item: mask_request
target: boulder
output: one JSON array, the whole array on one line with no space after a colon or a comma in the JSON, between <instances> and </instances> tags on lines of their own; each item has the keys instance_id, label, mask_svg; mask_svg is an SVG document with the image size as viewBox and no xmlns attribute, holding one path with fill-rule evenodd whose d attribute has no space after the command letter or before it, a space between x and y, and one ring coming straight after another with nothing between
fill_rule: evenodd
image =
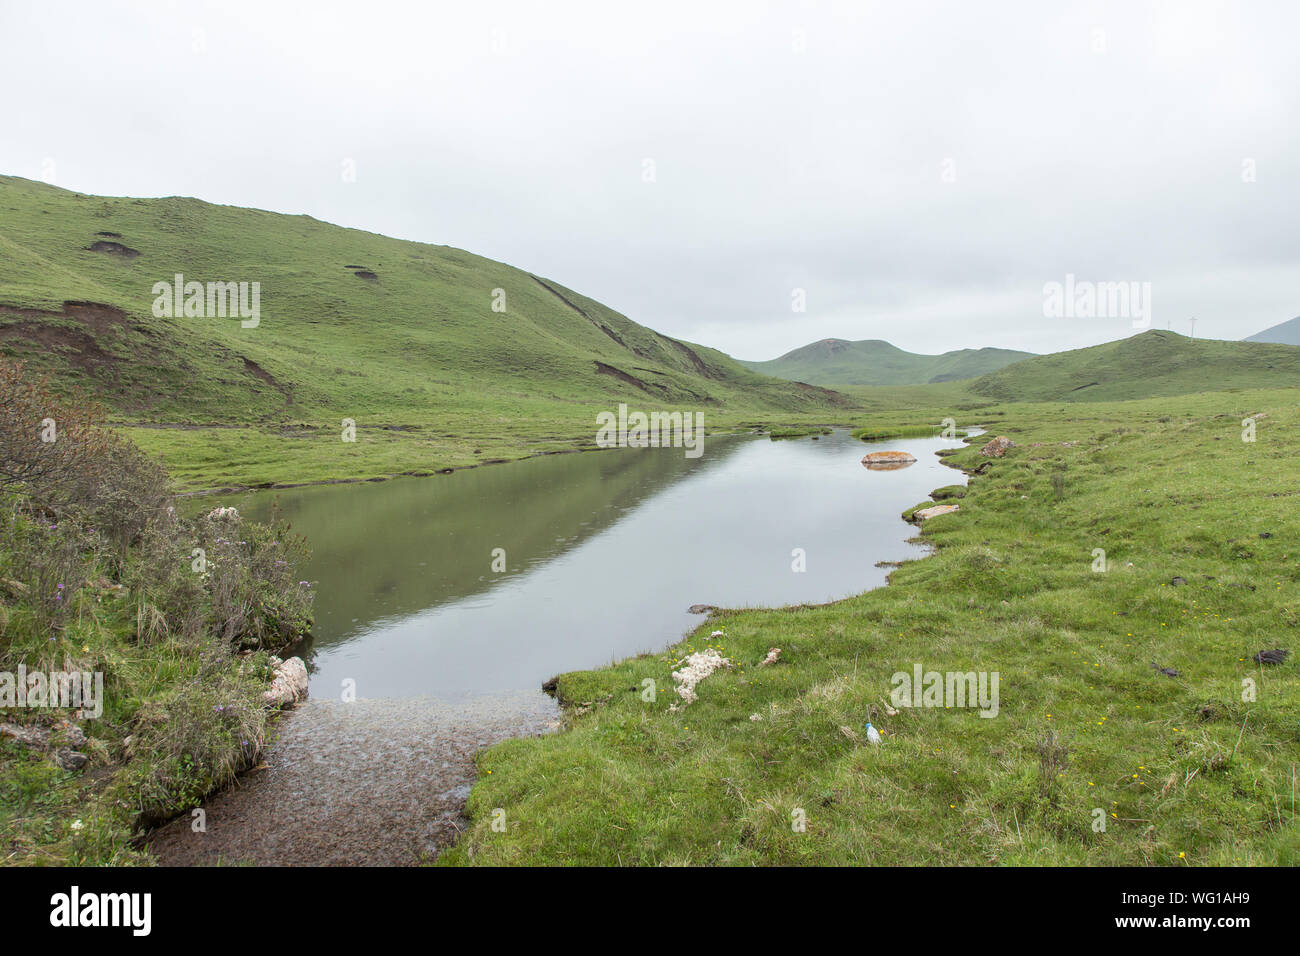
<instances>
[{"instance_id":1,"label":"boulder","mask_svg":"<svg viewBox=\"0 0 1300 956\"><path fill-rule=\"evenodd\" d=\"M956 504L943 504L917 510L913 512L913 518L918 521L923 521L938 516L955 512L959 510L960 506Z\"/></svg>"},{"instance_id":2,"label":"boulder","mask_svg":"<svg viewBox=\"0 0 1300 956\"><path fill-rule=\"evenodd\" d=\"M54 755L54 762L62 769L66 771L75 771L81 769L89 762L89 758L84 754L70 748L61 748Z\"/></svg>"},{"instance_id":3,"label":"boulder","mask_svg":"<svg viewBox=\"0 0 1300 956\"><path fill-rule=\"evenodd\" d=\"M998 436L990 441L981 449L980 454L985 457L998 458L1002 457L1009 448L1017 447L1015 443L1005 436Z\"/></svg>"},{"instance_id":4,"label":"boulder","mask_svg":"<svg viewBox=\"0 0 1300 956\"><path fill-rule=\"evenodd\" d=\"M290 707L306 698L308 694L309 676L304 662L298 657L292 657L277 665L270 688L262 695L266 706Z\"/></svg>"},{"instance_id":5,"label":"boulder","mask_svg":"<svg viewBox=\"0 0 1300 956\"><path fill-rule=\"evenodd\" d=\"M865 468L876 470L894 470L906 467L916 462L916 458L907 452L897 451L884 451L865 454L861 461Z\"/></svg>"},{"instance_id":6,"label":"boulder","mask_svg":"<svg viewBox=\"0 0 1300 956\"><path fill-rule=\"evenodd\" d=\"M0 736L11 737L19 743L29 748L42 751L47 750L50 744L51 733L48 728L37 725L18 725L10 723L1 723L0 728Z\"/></svg>"}]
</instances>

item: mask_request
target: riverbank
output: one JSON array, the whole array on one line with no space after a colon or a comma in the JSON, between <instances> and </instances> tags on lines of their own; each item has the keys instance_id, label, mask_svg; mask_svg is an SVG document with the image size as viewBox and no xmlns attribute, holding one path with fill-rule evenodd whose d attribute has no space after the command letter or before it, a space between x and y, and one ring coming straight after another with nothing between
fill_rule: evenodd
<instances>
[{"instance_id":1,"label":"riverbank","mask_svg":"<svg viewBox=\"0 0 1300 956\"><path fill-rule=\"evenodd\" d=\"M164 464L182 495L215 495L246 491L443 475L466 468L513 462L544 455L595 451L597 402L565 403L522 399L518 405L470 411L454 407L440 410L439 417L379 418L357 415L354 441L343 441L342 419L250 424L126 419L114 422L114 427L152 457ZM811 434L827 427L867 427L892 434L904 420L914 435L954 414L963 427L975 417L997 417L1004 413L955 382L934 385L897 387L850 387L846 406L829 411L775 413L746 407L703 409L707 438L747 432Z\"/></svg>"},{"instance_id":2,"label":"riverbank","mask_svg":"<svg viewBox=\"0 0 1300 956\"><path fill-rule=\"evenodd\" d=\"M301 640L311 628L311 588L296 572L304 551L283 525L247 522L232 508L182 518L171 505L167 476L159 466L105 427L95 408L58 398L20 366L0 362L0 389L8 413L0 421L0 831L8 864L96 865L146 862L136 838L144 828L184 812L260 759L277 702L264 698L280 663L272 655ZM34 424L44 415L59 434L49 441Z\"/></svg>"},{"instance_id":3,"label":"riverbank","mask_svg":"<svg viewBox=\"0 0 1300 956\"><path fill-rule=\"evenodd\" d=\"M1293 800L1300 690L1294 659L1275 667L1251 659L1260 650L1287 646L1300 618L1293 542L1300 530L1287 470L1300 451L1295 390L1223 393L1105 404L1002 406L994 430L1017 443L1002 459L982 458L974 446L945 459L974 476L958 512L929 520L921 528L937 553L898 568L887 587L827 606L720 612L670 650L559 677L559 694L570 706L564 734L503 743L480 755L467 835L439 862L501 864L1097 864L1134 865L1294 864L1300 857ZM890 702L896 675L919 667L928 671L999 675L997 716L966 707L899 707ZM731 662L698 685L699 700L681 707L671 675L688 655L713 649ZM1243 442L1243 417L1258 413L1256 441ZM865 741L867 717L885 735L879 747ZM777 663L760 665L774 646L782 649Z\"/></svg>"},{"instance_id":4,"label":"riverbank","mask_svg":"<svg viewBox=\"0 0 1300 956\"><path fill-rule=\"evenodd\" d=\"M342 441L343 430L331 424L249 425L131 422L117 422L115 428L167 467L183 497L321 485L384 481L402 477L430 477L485 465L509 463L547 455L598 451L594 416L585 411L556 419L528 419L501 425L502 434L484 434L480 420L432 424L357 425L352 441ZM827 422L824 414L761 419L750 412L718 412L708 411L706 439L747 432L781 433L787 429L808 435L825 428L851 425L852 419Z\"/></svg>"}]
</instances>

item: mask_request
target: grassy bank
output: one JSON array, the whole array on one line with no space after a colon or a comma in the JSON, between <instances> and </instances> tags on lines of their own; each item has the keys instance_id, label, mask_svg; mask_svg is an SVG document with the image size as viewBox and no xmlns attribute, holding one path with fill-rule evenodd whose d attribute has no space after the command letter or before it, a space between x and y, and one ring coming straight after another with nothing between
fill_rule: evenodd
<instances>
[{"instance_id":1,"label":"grassy bank","mask_svg":"<svg viewBox=\"0 0 1300 956\"><path fill-rule=\"evenodd\" d=\"M1300 442L1296 389L1208 394L1110 403L999 406L982 423L1018 443L1002 460L981 459L974 445L945 459L975 473L959 512L927 521L923 534L939 551L894 572L891 586L827 606L720 613L668 651L561 677L558 691L570 707L568 730L552 737L503 743L479 756L480 778L469 799L472 828L442 863L738 864L783 863L1212 865L1300 863L1295 800L1300 727L1295 638L1300 622L1295 540L1300 533L1292 476ZM892 708L893 674L923 670L999 673L998 715L987 719L968 707ZM713 646L734 663L701 683L698 701L674 712L671 673L688 654ZM1277 667L1254 662L1257 650L1290 646L1292 657ZM867 716L886 736L878 748L863 740ZM1255 442L1243 442L1243 417L1257 413ZM773 646L782 652L776 665L758 666ZM655 681L657 699L645 701L645 680Z\"/></svg>"},{"instance_id":2,"label":"grassy bank","mask_svg":"<svg viewBox=\"0 0 1300 956\"><path fill-rule=\"evenodd\" d=\"M939 425L900 425L898 426L870 426L853 429L851 433L854 438L866 442L872 442L906 438L938 437L945 430ZM964 430L954 429L949 437L965 438L968 433Z\"/></svg>"},{"instance_id":3,"label":"grassy bank","mask_svg":"<svg viewBox=\"0 0 1300 956\"><path fill-rule=\"evenodd\" d=\"M118 430L166 466L181 491L194 492L227 487L263 487L335 481L360 481L410 475L430 476L444 471L519 460L539 455L597 450L595 414L589 409L548 406L539 403L516 415L503 413L486 420L479 414L449 415L434 424L424 421L389 426L357 422L353 441L343 441L341 422L303 422L281 425L118 424ZM756 418L753 409L700 411L708 436L761 429L779 438L827 433L825 413ZM852 413L840 411L831 416L849 425Z\"/></svg>"},{"instance_id":4,"label":"grassy bank","mask_svg":"<svg viewBox=\"0 0 1300 956\"><path fill-rule=\"evenodd\" d=\"M272 654L300 640L310 628L311 586L296 579L304 548L286 529L244 522L231 508L183 519L172 506L168 478L157 464L103 426L93 407L65 402L17 367L0 363L0 767L0 830L7 864L119 864L145 861L134 841L143 828L183 812L260 759L273 717L262 696L273 674ZM73 701L24 696L56 678L31 675L82 674L91 695ZM43 418L58 425L43 441Z\"/></svg>"}]
</instances>

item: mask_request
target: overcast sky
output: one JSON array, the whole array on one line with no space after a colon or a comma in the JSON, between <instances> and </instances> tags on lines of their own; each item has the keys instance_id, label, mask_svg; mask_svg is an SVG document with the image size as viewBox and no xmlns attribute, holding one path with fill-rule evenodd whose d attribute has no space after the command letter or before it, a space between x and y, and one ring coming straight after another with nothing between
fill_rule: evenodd
<instances>
[{"instance_id":1,"label":"overcast sky","mask_svg":"<svg viewBox=\"0 0 1300 956\"><path fill-rule=\"evenodd\" d=\"M399 237L456 246L550 277L660 331L747 358L768 358L821 337L883 338L915 352L996 345L1045 352L1132 335L1128 318L1045 318L1043 285L1072 273L1080 280L1151 282L1153 326L1187 332L1193 315L1198 337L1239 338L1300 314L1299 3L1277 2L893 2L687 3L295 2L19 3L0 1L0 171L95 194L185 196L310 216ZM793 311L794 289L806 289L806 312Z\"/></svg>"}]
</instances>

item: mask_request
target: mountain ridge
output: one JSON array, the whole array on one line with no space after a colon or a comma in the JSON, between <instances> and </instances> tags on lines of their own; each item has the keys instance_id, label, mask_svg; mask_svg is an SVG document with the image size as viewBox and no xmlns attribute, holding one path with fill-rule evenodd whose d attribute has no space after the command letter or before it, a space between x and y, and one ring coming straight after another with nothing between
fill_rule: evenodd
<instances>
[{"instance_id":1,"label":"mountain ridge","mask_svg":"<svg viewBox=\"0 0 1300 956\"><path fill-rule=\"evenodd\" d=\"M824 386L845 385L897 385L930 384L978 377L1034 355L1023 351L993 348L954 350L936 355L908 352L880 339L858 340L828 338L809 343L768 361L737 360L744 366L762 374Z\"/></svg>"},{"instance_id":2,"label":"mountain ridge","mask_svg":"<svg viewBox=\"0 0 1300 956\"><path fill-rule=\"evenodd\" d=\"M1294 345L1300 345L1300 316L1278 324L1246 337L1241 341Z\"/></svg>"}]
</instances>

